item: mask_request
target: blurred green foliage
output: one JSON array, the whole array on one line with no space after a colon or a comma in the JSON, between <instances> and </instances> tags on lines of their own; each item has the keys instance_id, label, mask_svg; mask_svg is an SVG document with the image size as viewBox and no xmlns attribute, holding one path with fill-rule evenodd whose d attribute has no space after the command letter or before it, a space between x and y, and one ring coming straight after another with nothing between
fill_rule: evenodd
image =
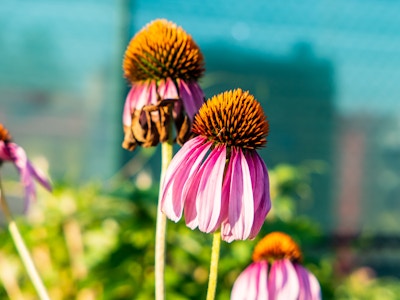
<instances>
[{"instance_id":1,"label":"blurred green foliage","mask_svg":"<svg viewBox=\"0 0 400 300\"><path fill-rule=\"evenodd\" d=\"M19 218L18 223L52 299L154 299L154 237L158 186L152 186L147 189L142 189L132 181L118 180L116 184L93 182L76 188L60 183L51 194L40 190L38 203L33 205L28 215ZM305 216L299 216L296 212L299 202L312 200L312 192L310 188L311 174L316 171L314 163L300 166L280 165L270 171L273 208L258 237L252 241L236 241L230 244L222 242L217 291L217 299L229 299L231 288L238 275L250 263L253 249L258 240L269 232L278 230L290 234L301 246L305 255L304 263L318 278L322 287L324 299L400 299L400 280L374 277L368 268L362 268L347 276L335 273L335 249L320 246L324 243L324 236L318 225ZM205 299L206 293L212 236L187 228L183 221L176 223L168 221L166 280L167 299ZM0 232L0 299L36 299L36 295L19 260L7 230L4 226Z\"/></svg>"}]
</instances>

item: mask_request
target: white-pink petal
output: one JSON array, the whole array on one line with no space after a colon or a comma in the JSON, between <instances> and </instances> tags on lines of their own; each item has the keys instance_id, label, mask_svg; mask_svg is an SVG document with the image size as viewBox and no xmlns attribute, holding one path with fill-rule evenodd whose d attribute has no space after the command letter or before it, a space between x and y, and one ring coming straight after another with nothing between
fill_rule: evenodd
<instances>
[{"instance_id":1,"label":"white-pink petal","mask_svg":"<svg viewBox=\"0 0 400 300\"><path fill-rule=\"evenodd\" d=\"M200 230L207 233L215 231L220 225L219 221L221 206L221 201L222 185L225 166L226 154L226 147L216 147L211 152L199 171L198 176L201 176L197 193L196 206L198 218L198 226Z\"/></svg>"},{"instance_id":2,"label":"white-pink petal","mask_svg":"<svg viewBox=\"0 0 400 300\"><path fill-rule=\"evenodd\" d=\"M190 140L176 153L167 169L161 188L161 209L167 216L167 217L176 222L181 218L185 199L186 198L187 190L186 185L190 184L190 179L192 176L198 169L203 158L207 152L211 144L205 144L205 138L197 137Z\"/></svg>"},{"instance_id":3,"label":"white-pink petal","mask_svg":"<svg viewBox=\"0 0 400 300\"><path fill-rule=\"evenodd\" d=\"M314 275L305 268L299 264L294 264L295 269L297 274L300 286L300 288L298 300L320 300L321 298L321 292L320 285L318 281Z\"/></svg>"},{"instance_id":4,"label":"white-pink petal","mask_svg":"<svg viewBox=\"0 0 400 300\"><path fill-rule=\"evenodd\" d=\"M230 225L228 217L229 211L230 192L231 182L232 176L229 174L232 174L232 163L228 163L227 169L225 173L222 190L221 209L220 217L221 221L221 239L229 243L233 241L234 239L232 232L231 223Z\"/></svg>"},{"instance_id":5,"label":"white-pink petal","mask_svg":"<svg viewBox=\"0 0 400 300\"><path fill-rule=\"evenodd\" d=\"M134 110L138 110L142 109L145 105L156 104L158 99L156 88L156 84L153 80L148 82L138 82L133 84L126 98L124 106L122 120L124 126L131 126L132 114Z\"/></svg>"},{"instance_id":6,"label":"white-pink petal","mask_svg":"<svg viewBox=\"0 0 400 300\"><path fill-rule=\"evenodd\" d=\"M297 300L299 293L299 283L296 272L292 263L288 259L284 259L273 262L269 276L268 281L268 288L269 294L271 299L278 300Z\"/></svg>"},{"instance_id":7,"label":"white-pink petal","mask_svg":"<svg viewBox=\"0 0 400 300\"><path fill-rule=\"evenodd\" d=\"M168 78L167 79L159 81L158 90L161 99L178 99L179 97L177 89L175 84L172 79Z\"/></svg>"},{"instance_id":8,"label":"white-pink petal","mask_svg":"<svg viewBox=\"0 0 400 300\"><path fill-rule=\"evenodd\" d=\"M237 239L243 240L248 238L250 234L254 219L254 204L252 186L248 164L241 149L231 148L231 157L229 163L231 166L231 173L227 173L226 176L230 176L229 208L228 219L234 239L239 240Z\"/></svg>"},{"instance_id":9,"label":"white-pink petal","mask_svg":"<svg viewBox=\"0 0 400 300\"><path fill-rule=\"evenodd\" d=\"M198 188L200 183L202 171L201 172L201 168L192 178L190 184L187 188L187 195L185 203L184 211L185 221L187 226L192 230L198 227L199 225L197 206L197 202L198 198L197 199Z\"/></svg>"},{"instance_id":10,"label":"white-pink petal","mask_svg":"<svg viewBox=\"0 0 400 300\"><path fill-rule=\"evenodd\" d=\"M269 177L267 168L264 162L261 158L256 151L252 151L246 158L248 162L251 175L252 181L254 200L255 213L253 226L249 238L252 239L256 237L265 221L267 215L271 208L271 204L269 182Z\"/></svg>"},{"instance_id":11,"label":"white-pink petal","mask_svg":"<svg viewBox=\"0 0 400 300\"><path fill-rule=\"evenodd\" d=\"M130 90L128 94L124 105L122 121L123 121L123 125L126 126L130 127L131 126L132 116L133 109L131 101L132 97L132 94L134 94L135 85Z\"/></svg>"},{"instance_id":12,"label":"white-pink petal","mask_svg":"<svg viewBox=\"0 0 400 300\"><path fill-rule=\"evenodd\" d=\"M268 300L267 279L268 267L268 263L265 261L261 261L259 262L255 262L249 265L239 276L236 280L232 289L231 296L230 300Z\"/></svg>"},{"instance_id":13,"label":"white-pink petal","mask_svg":"<svg viewBox=\"0 0 400 300\"><path fill-rule=\"evenodd\" d=\"M136 85L135 91L131 96L131 108L136 109L141 109L144 107L143 106L151 104L151 99L150 95L155 93L151 92L154 91L156 86L154 82L146 82L144 83L138 83L134 84Z\"/></svg>"}]
</instances>

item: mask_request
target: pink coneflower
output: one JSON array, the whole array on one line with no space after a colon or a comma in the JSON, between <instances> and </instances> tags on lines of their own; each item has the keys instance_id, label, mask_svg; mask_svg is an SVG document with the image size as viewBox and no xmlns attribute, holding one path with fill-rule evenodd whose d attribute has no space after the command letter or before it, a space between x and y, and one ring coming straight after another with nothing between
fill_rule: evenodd
<instances>
[{"instance_id":1,"label":"pink coneflower","mask_svg":"<svg viewBox=\"0 0 400 300\"><path fill-rule=\"evenodd\" d=\"M176 127L176 138L178 143L183 144L189 137L191 124L194 116L204 101L204 95L197 81L204 74L204 60L199 48L190 36L182 28L171 22L162 19L153 21L136 34L130 42L126 51L123 63L124 75L132 86L125 103L123 114L123 123L125 135L123 147L129 150L134 150L138 144L144 147L154 146L167 140L169 132L166 126L172 117ZM171 116L170 107L173 107Z\"/></svg>"},{"instance_id":2,"label":"pink coneflower","mask_svg":"<svg viewBox=\"0 0 400 300\"><path fill-rule=\"evenodd\" d=\"M25 208L27 208L30 202L36 199L36 188L35 190L34 180L36 180L44 187L49 190L51 190L51 186L49 181L44 174L41 173L39 169L34 168L30 161L29 161L25 152L23 148L16 144L12 142L11 137L6 128L0 123L0 167L3 162L8 161L12 162L15 166L20 174L21 182L25 189Z\"/></svg>"},{"instance_id":3,"label":"pink coneflower","mask_svg":"<svg viewBox=\"0 0 400 300\"><path fill-rule=\"evenodd\" d=\"M231 295L231 300L314 300L321 299L321 293L320 286L316 277L300 264L302 257L300 249L290 236L280 232L273 232L264 237L257 245L253 254L253 263L248 266L239 276L234 284Z\"/></svg>"},{"instance_id":4,"label":"pink coneflower","mask_svg":"<svg viewBox=\"0 0 400 300\"><path fill-rule=\"evenodd\" d=\"M226 92L213 97L203 104L194 120L192 131L196 136L187 142L183 146L173 159L167 171L162 187L161 210L172 220L177 222L184 213L187 226L193 229L197 227L202 231L208 233L221 230L222 239L226 241L252 239L257 235L271 206L269 191L269 181L267 168L255 149L265 144L269 126L260 104L247 92L238 89L233 91Z\"/></svg>"}]
</instances>

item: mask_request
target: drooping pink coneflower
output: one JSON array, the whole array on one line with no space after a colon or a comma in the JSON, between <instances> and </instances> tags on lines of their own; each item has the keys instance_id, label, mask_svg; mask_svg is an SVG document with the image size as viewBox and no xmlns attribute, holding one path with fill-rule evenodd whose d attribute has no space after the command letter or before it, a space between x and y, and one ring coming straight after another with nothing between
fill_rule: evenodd
<instances>
[{"instance_id":1,"label":"drooping pink coneflower","mask_svg":"<svg viewBox=\"0 0 400 300\"><path fill-rule=\"evenodd\" d=\"M13 142L12 141L11 136L5 127L0 123L0 167L3 162L9 161L14 164L18 171L20 175L21 182L25 189L25 209L27 209L31 201L36 200L36 191L34 183L34 180L36 180L45 188L50 191L51 189L51 185L49 181L43 173L39 170L34 167L28 159L26 153L23 148Z\"/></svg>"},{"instance_id":2,"label":"drooping pink coneflower","mask_svg":"<svg viewBox=\"0 0 400 300\"><path fill-rule=\"evenodd\" d=\"M321 291L320 286L316 277L300 264L302 259L302 254L298 246L291 237L286 234L279 232L274 232L265 236L256 246L253 255L253 262L239 275L234 284L231 295L231 300L317 300L321 299Z\"/></svg>"},{"instance_id":3,"label":"drooping pink coneflower","mask_svg":"<svg viewBox=\"0 0 400 300\"><path fill-rule=\"evenodd\" d=\"M124 75L132 86L127 96L123 113L123 124L125 136L122 146L126 149L133 150L139 145L146 147L154 146L167 140L169 133L166 125L173 119L176 127L176 139L178 143L182 144L189 138L191 125L194 116L204 101L204 94L197 82L204 72L204 60L199 48L190 35L185 32L182 28L171 22L163 19L158 19L148 24L132 38L126 50L123 63Z\"/></svg>"},{"instance_id":4,"label":"drooping pink coneflower","mask_svg":"<svg viewBox=\"0 0 400 300\"><path fill-rule=\"evenodd\" d=\"M265 144L269 126L261 106L250 93L239 89L214 96L203 104L194 120L192 131L196 136L184 144L174 157L166 173L162 188L161 208L168 218L177 222L184 213L187 226L193 229L197 227L202 231L208 233L220 230L222 239L226 241L252 239L257 235L271 206L269 191L269 181L267 168L255 149Z\"/></svg>"}]
</instances>

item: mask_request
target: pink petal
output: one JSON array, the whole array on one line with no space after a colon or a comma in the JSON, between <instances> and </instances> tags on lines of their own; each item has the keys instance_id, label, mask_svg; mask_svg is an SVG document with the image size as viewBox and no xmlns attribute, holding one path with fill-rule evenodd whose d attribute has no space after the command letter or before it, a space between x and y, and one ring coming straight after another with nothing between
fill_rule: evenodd
<instances>
[{"instance_id":1,"label":"pink petal","mask_svg":"<svg viewBox=\"0 0 400 300\"><path fill-rule=\"evenodd\" d=\"M226 242L230 243L235 240L234 236L233 236L230 224L229 225L228 220L224 220L221 225L221 238Z\"/></svg>"},{"instance_id":2,"label":"pink petal","mask_svg":"<svg viewBox=\"0 0 400 300\"><path fill-rule=\"evenodd\" d=\"M153 105L157 104L158 101L157 86L155 81L150 81L149 85L148 86L148 97L147 101L144 105L152 104Z\"/></svg>"},{"instance_id":3,"label":"pink petal","mask_svg":"<svg viewBox=\"0 0 400 300\"><path fill-rule=\"evenodd\" d=\"M273 263L271 269L268 280L268 286L269 294L271 299L280 300L297 300L299 293L299 283L296 272L292 264L289 260L285 259L283 260L278 260Z\"/></svg>"},{"instance_id":4,"label":"pink petal","mask_svg":"<svg viewBox=\"0 0 400 300\"><path fill-rule=\"evenodd\" d=\"M197 176L201 176L197 192L196 207L198 215L199 230L207 233L215 231L220 225L219 221L221 206L221 200L222 184L225 166L226 154L226 147L216 147L211 152L199 171Z\"/></svg>"},{"instance_id":5,"label":"pink petal","mask_svg":"<svg viewBox=\"0 0 400 300\"><path fill-rule=\"evenodd\" d=\"M187 196L184 209L185 221L186 225L193 230L194 229L199 226L198 214L197 207L197 196L198 188L200 183L202 171L198 171L192 178L188 189Z\"/></svg>"},{"instance_id":6,"label":"pink petal","mask_svg":"<svg viewBox=\"0 0 400 300\"><path fill-rule=\"evenodd\" d=\"M271 208L268 170L264 162L261 158L256 151L252 151L246 157L249 167L251 176L254 199L255 214L254 221L249 238L252 239L256 237L265 221L266 216Z\"/></svg>"},{"instance_id":7,"label":"pink petal","mask_svg":"<svg viewBox=\"0 0 400 300\"><path fill-rule=\"evenodd\" d=\"M179 97L177 89L175 84L172 79L168 78L165 81L163 80L160 81L158 87L158 92L162 100L163 99L178 99Z\"/></svg>"},{"instance_id":8,"label":"pink petal","mask_svg":"<svg viewBox=\"0 0 400 300\"><path fill-rule=\"evenodd\" d=\"M132 116L133 109L131 101L132 97L132 94L134 94L135 85L130 90L125 101L123 112L123 118L122 116L123 125L126 126L131 126Z\"/></svg>"},{"instance_id":9,"label":"pink petal","mask_svg":"<svg viewBox=\"0 0 400 300\"><path fill-rule=\"evenodd\" d=\"M298 277L300 286L300 290L298 300L320 300L321 298L321 291L319 283L315 276L302 266L298 264L294 264L295 269Z\"/></svg>"},{"instance_id":10,"label":"pink petal","mask_svg":"<svg viewBox=\"0 0 400 300\"><path fill-rule=\"evenodd\" d=\"M141 109L144 107L143 106L151 104L151 99L150 94L155 88L155 82L143 82L138 83L135 83L135 88L133 91L133 93L128 95L131 105L131 109Z\"/></svg>"},{"instance_id":11,"label":"pink petal","mask_svg":"<svg viewBox=\"0 0 400 300\"><path fill-rule=\"evenodd\" d=\"M230 172L227 171L225 178L230 177L229 206L229 214L228 219L234 239L240 239L242 240L247 239L250 234L254 219L254 208L252 186L249 168L241 149L232 148L231 157L229 163L231 165Z\"/></svg>"},{"instance_id":12,"label":"pink petal","mask_svg":"<svg viewBox=\"0 0 400 300\"><path fill-rule=\"evenodd\" d=\"M131 126L132 113L136 109L142 109L146 105L153 104L157 104L157 99L156 84L153 80L148 82L138 82L132 85L132 87L129 92L126 98L123 111L123 116L122 118L124 126Z\"/></svg>"},{"instance_id":13,"label":"pink petal","mask_svg":"<svg viewBox=\"0 0 400 300\"><path fill-rule=\"evenodd\" d=\"M222 240L223 240L229 243L233 241L234 239L232 232L231 224L229 223L228 216L229 209L230 193L231 182L232 176L229 175L232 174L232 163L229 163L226 170L222 189L221 214L220 212L221 224L221 234Z\"/></svg>"},{"instance_id":14,"label":"pink petal","mask_svg":"<svg viewBox=\"0 0 400 300\"><path fill-rule=\"evenodd\" d=\"M12 161L12 157L10 155L10 151L4 142L5 141L0 141L0 160L5 161Z\"/></svg>"},{"instance_id":15,"label":"pink petal","mask_svg":"<svg viewBox=\"0 0 400 300\"><path fill-rule=\"evenodd\" d=\"M201 137L195 137L184 144L182 148L175 155L167 169L161 189L161 210L166 214L168 218L176 222L181 218L184 203L188 190L188 185L190 185L192 175L198 171L200 164L211 145L210 143L205 144L205 139Z\"/></svg>"},{"instance_id":16,"label":"pink petal","mask_svg":"<svg viewBox=\"0 0 400 300\"><path fill-rule=\"evenodd\" d=\"M267 280L268 264L266 261L262 261L258 262L255 262L249 265L239 276L236 280L233 286L231 294L231 300L268 300Z\"/></svg>"},{"instance_id":17,"label":"pink petal","mask_svg":"<svg viewBox=\"0 0 400 300\"><path fill-rule=\"evenodd\" d=\"M158 91L161 98L162 99L179 99L179 94L176 86L174 82L171 78L167 78L165 81L163 80L159 82L159 84ZM181 101L177 101L174 106L173 113L173 118L177 118L178 114L179 115L182 108L182 104Z\"/></svg>"}]
</instances>

